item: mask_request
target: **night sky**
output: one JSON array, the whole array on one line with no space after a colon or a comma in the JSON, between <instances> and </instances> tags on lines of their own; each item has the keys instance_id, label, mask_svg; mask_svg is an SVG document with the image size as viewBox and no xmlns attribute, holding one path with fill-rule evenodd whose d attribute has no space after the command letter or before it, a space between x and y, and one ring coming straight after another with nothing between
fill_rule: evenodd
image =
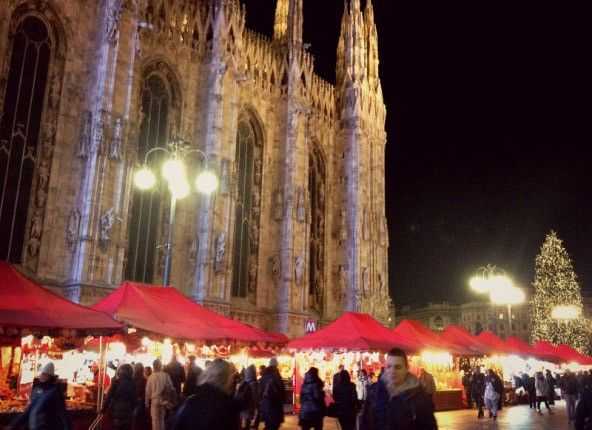
<instances>
[{"instance_id":1,"label":"night sky","mask_svg":"<svg viewBox=\"0 0 592 430\"><path fill-rule=\"evenodd\" d=\"M569 252L582 287L592 294L592 186L592 69L590 59L592 31L583 1L579 10L570 2L500 1L495 2L374 0L381 57L381 77L387 110L386 199L390 236L390 289L396 305L473 299L466 282L478 267L491 263L506 270L521 286L528 286L533 280L534 259L548 231L555 228ZM305 18L304 37L316 59L316 71L327 80L335 82L335 55L344 0L304 0ZM272 35L275 0L246 0L249 28Z\"/></svg>"}]
</instances>

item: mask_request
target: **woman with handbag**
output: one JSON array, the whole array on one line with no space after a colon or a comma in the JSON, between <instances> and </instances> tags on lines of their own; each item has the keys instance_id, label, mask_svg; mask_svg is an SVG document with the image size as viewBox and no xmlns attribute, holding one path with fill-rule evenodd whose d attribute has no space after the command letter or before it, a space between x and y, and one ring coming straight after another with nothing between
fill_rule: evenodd
<instances>
[{"instance_id":1,"label":"woman with handbag","mask_svg":"<svg viewBox=\"0 0 592 430\"><path fill-rule=\"evenodd\" d=\"M146 385L146 389L145 402L146 410L150 411L152 426L152 430L165 430L165 420L167 408L171 406L171 396L175 391L169 375L163 371L161 361L157 359L153 363L153 372L148 379Z\"/></svg>"},{"instance_id":2,"label":"woman with handbag","mask_svg":"<svg viewBox=\"0 0 592 430\"><path fill-rule=\"evenodd\" d=\"M300 395L300 405L299 424L302 430L322 430L323 426L323 421L325 414L325 405L324 382L318 377L318 368L312 367L306 372Z\"/></svg>"}]
</instances>

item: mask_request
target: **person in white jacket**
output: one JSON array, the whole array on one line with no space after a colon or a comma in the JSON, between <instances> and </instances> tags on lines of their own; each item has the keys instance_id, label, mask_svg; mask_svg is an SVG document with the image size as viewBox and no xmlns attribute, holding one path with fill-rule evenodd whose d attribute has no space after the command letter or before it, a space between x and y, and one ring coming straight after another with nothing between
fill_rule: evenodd
<instances>
[{"instance_id":1,"label":"person in white jacket","mask_svg":"<svg viewBox=\"0 0 592 430\"><path fill-rule=\"evenodd\" d=\"M542 415L541 406L541 402L545 402L544 403L550 415L553 413L550 408L547 398L548 389L548 385L544 375L540 370L535 376L535 388L537 399L537 412Z\"/></svg>"},{"instance_id":2,"label":"person in white jacket","mask_svg":"<svg viewBox=\"0 0 592 430\"><path fill-rule=\"evenodd\" d=\"M153 362L153 372L148 379L146 385L145 405L146 409L150 411L152 426L152 430L165 430L166 402L171 393L175 393L175 389L172 383L170 376L162 370L162 362L158 359Z\"/></svg>"}]
</instances>

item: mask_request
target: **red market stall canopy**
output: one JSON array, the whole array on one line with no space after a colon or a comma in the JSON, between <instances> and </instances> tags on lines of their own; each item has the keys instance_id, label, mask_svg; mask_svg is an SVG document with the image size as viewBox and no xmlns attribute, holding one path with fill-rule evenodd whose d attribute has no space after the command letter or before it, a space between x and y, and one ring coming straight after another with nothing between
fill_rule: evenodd
<instances>
[{"instance_id":1,"label":"red market stall canopy","mask_svg":"<svg viewBox=\"0 0 592 430\"><path fill-rule=\"evenodd\" d=\"M482 343L474 336L470 334L467 330L460 326L454 325L448 325L441 334L440 337L446 341L466 350L468 353L465 355L484 355L492 349Z\"/></svg>"},{"instance_id":2,"label":"red market stall canopy","mask_svg":"<svg viewBox=\"0 0 592 430\"><path fill-rule=\"evenodd\" d=\"M557 351L566 362L573 362L584 365L592 365L592 357L587 356L579 352L573 348L565 344L561 344L556 347Z\"/></svg>"},{"instance_id":3,"label":"red market stall canopy","mask_svg":"<svg viewBox=\"0 0 592 430\"><path fill-rule=\"evenodd\" d=\"M511 336L506 339L505 343L513 354L519 355L523 357L536 357L537 353L531 345L524 341L516 337Z\"/></svg>"},{"instance_id":4,"label":"red market stall canopy","mask_svg":"<svg viewBox=\"0 0 592 430\"><path fill-rule=\"evenodd\" d=\"M346 312L340 317L328 325L315 332L293 340L288 343L287 348L296 350L319 349L343 349L353 351L386 351L394 347L399 347L405 349L409 349L411 345L399 340L391 331L367 314L351 312Z\"/></svg>"},{"instance_id":5,"label":"red market stall canopy","mask_svg":"<svg viewBox=\"0 0 592 430\"><path fill-rule=\"evenodd\" d=\"M446 351L452 354L458 354L463 355L470 354L472 351L447 341L443 338L439 336L420 322L415 320L402 320L392 332L403 339L412 346L413 351L418 351L428 349L434 349Z\"/></svg>"},{"instance_id":6,"label":"red market stall canopy","mask_svg":"<svg viewBox=\"0 0 592 430\"><path fill-rule=\"evenodd\" d=\"M477 336L477 340L483 344L489 349L488 354L513 354L512 348L511 348L500 338L491 331L483 331Z\"/></svg>"},{"instance_id":7,"label":"red market stall canopy","mask_svg":"<svg viewBox=\"0 0 592 430\"><path fill-rule=\"evenodd\" d=\"M154 286L130 282L125 282L116 290L97 304L92 308L106 313L118 320L138 329L177 339L211 342L216 341L261 342L278 343L277 337L255 328L225 317L190 300L174 288L170 287Z\"/></svg>"},{"instance_id":8,"label":"red market stall canopy","mask_svg":"<svg viewBox=\"0 0 592 430\"><path fill-rule=\"evenodd\" d=\"M533 346L537 358L547 361L552 362L559 362L563 361L561 354L557 350L551 343L544 341L537 341Z\"/></svg>"},{"instance_id":9,"label":"red market stall canopy","mask_svg":"<svg viewBox=\"0 0 592 430\"><path fill-rule=\"evenodd\" d=\"M26 278L8 263L0 261L0 327L4 334L20 336L23 330L29 330L33 332L48 333L55 330L72 330L81 331L87 334L102 334L113 333L124 328L121 324L102 312L73 303Z\"/></svg>"}]
</instances>

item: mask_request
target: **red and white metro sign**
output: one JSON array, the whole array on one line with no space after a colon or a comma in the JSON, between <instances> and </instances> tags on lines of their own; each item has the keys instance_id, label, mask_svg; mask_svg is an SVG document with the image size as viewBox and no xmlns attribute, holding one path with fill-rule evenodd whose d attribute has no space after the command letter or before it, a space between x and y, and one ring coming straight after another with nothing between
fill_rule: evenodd
<instances>
[{"instance_id":1,"label":"red and white metro sign","mask_svg":"<svg viewBox=\"0 0 592 430\"><path fill-rule=\"evenodd\" d=\"M311 333L316 331L317 329L317 322L314 320L310 320L310 319L305 321L305 333Z\"/></svg>"}]
</instances>

